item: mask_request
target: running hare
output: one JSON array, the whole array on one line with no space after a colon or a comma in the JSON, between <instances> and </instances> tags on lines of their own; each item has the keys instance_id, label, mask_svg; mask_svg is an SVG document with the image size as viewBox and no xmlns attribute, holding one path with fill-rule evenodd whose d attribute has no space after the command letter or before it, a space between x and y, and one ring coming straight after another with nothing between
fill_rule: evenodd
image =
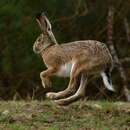
<instances>
[{"instance_id":1,"label":"running hare","mask_svg":"<svg viewBox=\"0 0 130 130\"><path fill-rule=\"evenodd\" d=\"M85 92L85 88L87 83L87 79L90 77L97 75L102 77L105 87L109 90L114 91L114 88L112 87L111 78L111 72L113 63L111 55L108 49L105 44L98 41L90 40L76 41L64 44L58 44L52 32L51 25L48 19L45 15L44 13L41 13L36 16L37 23L38 22L42 32L38 37L35 42L33 46L33 48L34 52L40 54L42 57L47 68L48 69L40 73L40 77L42 81L42 85L45 87L49 87L51 84L50 77L54 75L62 77L70 77L70 79L68 87L63 91L57 92L58 93L52 92L47 92L46 96L51 99L55 99L55 102L59 104L60 105L66 105L84 96ZM78 85L78 81L80 81L79 83Z\"/></svg>"}]
</instances>

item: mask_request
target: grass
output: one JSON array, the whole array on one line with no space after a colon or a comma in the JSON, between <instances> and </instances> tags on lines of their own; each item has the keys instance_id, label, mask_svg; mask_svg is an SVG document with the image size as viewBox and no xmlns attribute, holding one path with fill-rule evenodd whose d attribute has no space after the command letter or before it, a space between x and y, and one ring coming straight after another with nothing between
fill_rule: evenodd
<instances>
[{"instance_id":1,"label":"grass","mask_svg":"<svg viewBox=\"0 0 130 130\"><path fill-rule=\"evenodd\" d=\"M119 102L97 101L82 101L76 102L69 106L65 107L60 107L55 104L51 101L34 101L28 102L22 101L18 101L0 102L0 130L130 130L130 103Z\"/></svg>"}]
</instances>

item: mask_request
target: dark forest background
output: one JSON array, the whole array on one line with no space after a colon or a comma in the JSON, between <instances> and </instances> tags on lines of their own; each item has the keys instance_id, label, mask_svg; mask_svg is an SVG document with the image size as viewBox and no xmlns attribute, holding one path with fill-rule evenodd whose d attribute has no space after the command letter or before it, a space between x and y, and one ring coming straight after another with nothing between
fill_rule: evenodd
<instances>
[{"instance_id":1,"label":"dark forest background","mask_svg":"<svg viewBox=\"0 0 130 130\"><path fill-rule=\"evenodd\" d=\"M45 67L41 57L33 53L32 47L34 42L41 32L36 22L35 17L36 13L44 11L47 16L52 24L53 31L58 42L60 43L78 40L91 39L101 41L108 45L108 30L107 26L108 22L108 11L110 6L112 6L114 10L113 31L113 37L112 41L116 50L116 52L121 62L124 69L127 80L127 86L129 90L130 88L130 50L130 35L129 31L130 27L130 0L45 0L0 0L0 99L43 99L45 94L48 90L42 87L39 75L40 73ZM87 94L90 99L104 98L116 100L123 99L121 94L123 84L119 73L115 67L112 74L113 84L117 91L115 94L108 92L103 86L100 78L91 82L87 88ZM68 79L57 78L55 76L53 79L53 90L55 91L60 90L66 87L68 82Z\"/></svg>"}]
</instances>

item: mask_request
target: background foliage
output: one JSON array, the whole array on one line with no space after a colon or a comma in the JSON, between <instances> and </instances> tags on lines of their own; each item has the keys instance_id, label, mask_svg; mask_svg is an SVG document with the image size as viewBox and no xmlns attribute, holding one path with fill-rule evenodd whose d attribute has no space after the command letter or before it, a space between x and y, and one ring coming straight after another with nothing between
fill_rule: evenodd
<instances>
[{"instance_id":1,"label":"background foliage","mask_svg":"<svg viewBox=\"0 0 130 130\"><path fill-rule=\"evenodd\" d=\"M113 5L115 10L114 23L114 44L116 48L118 54L120 58L129 57L130 55L130 44L127 38L126 33L126 29L124 25L124 18L127 18L129 24L130 22L130 1L128 0L80 0L50 0L46 1L42 0L1 0L0 3L0 95L1 99L14 99L12 98L21 99L28 99L31 97L40 99L44 97L45 90L41 87L41 84L39 74L45 67L42 61L41 57L33 53L32 47L35 40L40 33L40 29L39 29L35 20L35 15L37 12L44 11L52 23L53 31L59 43L67 42L82 39L93 39L101 41L107 43L107 22L108 6ZM101 86L100 79L95 83L94 80L90 86L91 86L87 94L90 95L94 95L91 97L104 97L108 98L108 96L103 94L97 94L99 89L94 89ZM66 86L68 80L64 79L54 78L54 82L55 90L58 90L62 88L61 86ZM113 72L113 82L118 90L122 85L118 72L117 73L115 69ZM128 78L130 75L129 63L124 63L125 70ZM106 91L105 92L109 94L110 94ZM128 82L129 84L129 77Z\"/></svg>"}]
</instances>

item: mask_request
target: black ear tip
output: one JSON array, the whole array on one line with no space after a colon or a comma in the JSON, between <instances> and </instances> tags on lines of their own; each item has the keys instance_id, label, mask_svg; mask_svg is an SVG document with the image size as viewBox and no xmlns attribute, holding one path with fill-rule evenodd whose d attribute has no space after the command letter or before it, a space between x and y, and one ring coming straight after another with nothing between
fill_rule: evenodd
<instances>
[{"instance_id":1,"label":"black ear tip","mask_svg":"<svg viewBox=\"0 0 130 130\"><path fill-rule=\"evenodd\" d=\"M45 16L45 12L42 12L41 15L44 16Z\"/></svg>"},{"instance_id":2,"label":"black ear tip","mask_svg":"<svg viewBox=\"0 0 130 130\"><path fill-rule=\"evenodd\" d=\"M45 16L45 13L44 12L40 12L36 14L36 18L39 18L41 16Z\"/></svg>"}]
</instances>

